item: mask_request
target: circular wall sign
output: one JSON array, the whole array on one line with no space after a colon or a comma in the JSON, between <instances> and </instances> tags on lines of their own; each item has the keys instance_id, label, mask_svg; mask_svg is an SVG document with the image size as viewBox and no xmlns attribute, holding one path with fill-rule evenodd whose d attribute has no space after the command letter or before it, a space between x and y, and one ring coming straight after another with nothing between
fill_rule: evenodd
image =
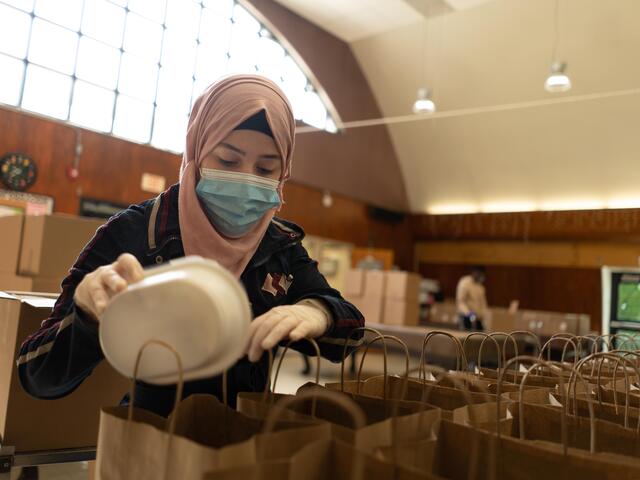
<instances>
[{"instance_id":1,"label":"circular wall sign","mask_svg":"<svg viewBox=\"0 0 640 480\"><path fill-rule=\"evenodd\" d=\"M37 171L36 163L29 157L20 153L8 153L0 159L0 173L3 184L9 189L19 191L23 191L32 186L36 179Z\"/></svg>"}]
</instances>

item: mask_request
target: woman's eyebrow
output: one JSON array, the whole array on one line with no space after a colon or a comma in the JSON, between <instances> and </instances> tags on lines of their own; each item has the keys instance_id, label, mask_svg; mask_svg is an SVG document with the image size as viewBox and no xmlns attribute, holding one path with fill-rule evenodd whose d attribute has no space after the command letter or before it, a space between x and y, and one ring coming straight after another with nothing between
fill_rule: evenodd
<instances>
[{"instance_id":1,"label":"woman's eyebrow","mask_svg":"<svg viewBox=\"0 0 640 480\"><path fill-rule=\"evenodd\" d=\"M279 154L263 154L265 155L260 155L259 158L266 159L274 159L278 160L281 158Z\"/></svg>"},{"instance_id":2,"label":"woman's eyebrow","mask_svg":"<svg viewBox=\"0 0 640 480\"><path fill-rule=\"evenodd\" d=\"M232 145L227 143L221 142L220 145L231 150L236 152L242 155L246 155L246 152Z\"/></svg>"}]
</instances>

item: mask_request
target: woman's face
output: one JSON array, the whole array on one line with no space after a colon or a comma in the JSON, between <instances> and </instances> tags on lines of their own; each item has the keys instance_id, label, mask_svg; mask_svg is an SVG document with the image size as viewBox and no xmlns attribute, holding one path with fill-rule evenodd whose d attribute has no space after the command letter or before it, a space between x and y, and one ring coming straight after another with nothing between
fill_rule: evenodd
<instances>
[{"instance_id":1,"label":"woman's face","mask_svg":"<svg viewBox=\"0 0 640 480\"><path fill-rule=\"evenodd\" d=\"M271 179L279 180L282 172L282 161L273 139L268 135L251 130L234 130L209 154L203 159L201 167L211 169L252 174Z\"/></svg>"}]
</instances>

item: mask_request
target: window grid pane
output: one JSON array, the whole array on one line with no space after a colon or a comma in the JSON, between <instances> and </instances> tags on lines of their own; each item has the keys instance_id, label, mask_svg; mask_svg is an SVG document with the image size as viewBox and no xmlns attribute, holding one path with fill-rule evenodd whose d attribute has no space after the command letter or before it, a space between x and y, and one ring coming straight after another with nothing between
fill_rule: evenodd
<instances>
[{"instance_id":1,"label":"window grid pane","mask_svg":"<svg viewBox=\"0 0 640 480\"><path fill-rule=\"evenodd\" d=\"M244 8L232 0L65 0L63 7L50 0L0 0L0 99L0 103L14 105L90 128L173 151L182 151L189 111L194 100L217 78L230 73L259 73L278 83L292 103L296 119L318 128L333 132L338 128L321 99L300 67L266 28Z\"/></svg>"},{"instance_id":2,"label":"window grid pane","mask_svg":"<svg viewBox=\"0 0 640 480\"><path fill-rule=\"evenodd\" d=\"M29 61L58 71L69 75L74 73L76 52L78 41L78 34L64 28L38 18L34 18L30 41L28 59Z\"/></svg>"},{"instance_id":3,"label":"window grid pane","mask_svg":"<svg viewBox=\"0 0 640 480\"><path fill-rule=\"evenodd\" d=\"M121 47L122 43L125 23L125 10L105 0L86 0L82 22L82 34L88 36L117 48Z\"/></svg>"},{"instance_id":4,"label":"window grid pane","mask_svg":"<svg viewBox=\"0 0 640 480\"><path fill-rule=\"evenodd\" d=\"M33 11L34 0L1 0L1 2L15 7L29 13Z\"/></svg>"},{"instance_id":5,"label":"window grid pane","mask_svg":"<svg viewBox=\"0 0 640 480\"><path fill-rule=\"evenodd\" d=\"M69 108L71 89L71 77L29 63L27 69L22 104L24 109L50 116L63 120L67 120Z\"/></svg>"},{"instance_id":6,"label":"window grid pane","mask_svg":"<svg viewBox=\"0 0 640 480\"><path fill-rule=\"evenodd\" d=\"M37 0L34 12L36 16L40 17L59 25L75 31L79 30L81 21L83 0L66 0L62 1L42 0Z\"/></svg>"},{"instance_id":7,"label":"window grid pane","mask_svg":"<svg viewBox=\"0 0 640 480\"><path fill-rule=\"evenodd\" d=\"M4 55L0 54L0 72L3 72L0 76L0 103L4 103L10 105L17 106L20 100L20 95L24 72L24 62L20 60Z\"/></svg>"},{"instance_id":8,"label":"window grid pane","mask_svg":"<svg viewBox=\"0 0 640 480\"><path fill-rule=\"evenodd\" d=\"M120 52L119 50L85 36L81 37L76 67L76 76L79 78L103 87L115 90L118 79L118 71L120 67Z\"/></svg>"},{"instance_id":9,"label":"window grid pane","mask_svg":"<svg viewBox=\"0 0 640 480\"><path fill-rule=\"evenodd\" d=\"M71 122L104 132L111 132L115 92L110 90L95 86L77 79L74 88L70 117Z\"/></svg>"},{"instance_id":10,"label":"window grid pane","mask_svg":"<svg viewBox=\"0 0 640 480\"><path fill-rule=\"evenodd\" d=\"M15 57L22 58L26 56L31 26L31 16L28 14L14 8L0 4L0 52L6 53Z\"/></svg>"}]
</instances>

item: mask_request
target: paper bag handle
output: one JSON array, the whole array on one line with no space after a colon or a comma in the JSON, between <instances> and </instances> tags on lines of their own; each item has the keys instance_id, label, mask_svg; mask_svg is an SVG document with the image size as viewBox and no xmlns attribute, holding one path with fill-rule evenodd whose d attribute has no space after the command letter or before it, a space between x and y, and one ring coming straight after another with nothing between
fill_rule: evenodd
<instances>
[{"instance_id":1,"label":"paper bag handle","mask_svg":"<svg viewBox=\"0 0 640 480\"><path fill-rule=\"evenodd\" d=\"M341 366L341 374L340 378L341 392L344 392L344 368L347 355L347 349L354 333L361 332L370 332L374 333L377 337L383 337L382 333L375 329L368 327L359 327L350 331L350 332L346 339L345 338ZM387 364L387 354L386 343L383 338L382 342L383 344L384 357L383 362L383 373L386 379L388 373ZM359 349L364 345L362 343L356 347L352 352L352 354Z\"/></svg>"},{"instance_id":2,"label":"paper bag handle","mask_svg":"<svg viewBox=\"0 0 640 480\"><path fill-rule=\"evenodd\" d=\"M520 335L527 336L533 338L534 341L536 345L537 349L536 353L539 354L542 348L542 343L541 345L540 339L536 334L530 331L526 330L517 330L509 333L512 337L516 338L516 335Z\"/></svg>"},{"instance_id":3,"label":"paper bag handle","mask_svg":"<svg viewBox=\"0 0 640 480\"><path fill-rule=\"evenodd\" d=\"M498 354L498 369L500 369L502 364L502 351L497 340L488 334L484 332L470 332L464 339L462 343L463 349L466 355L466 345L470 338L476 336L480 336L484 338L481 342L478 353L477 362L478 372L481 368L482 350L483 351L484 344L487 339L491 339L494 343Z\"/></svg>"},{"instance_id":4,"label":"paper bag handle","mask_svg":"<svg viewBox=\"0 0 640 480\"><path fill-rule=\"evenodd\" d=\"M476 415L473 408L474 403L467 383L472 383L482 391L490 399L488 391L484 385L475 379L466 376L463 383L454 373L449 372L441 367L428 365L421 365L410 370L410 373L415 371L424 372L422 396L420 402L426 406L433 386L426 383L426 373L436 373L436 385L443 381L446 377L451 380L455 388L461 392L467 402L470 419L472 426L476 423ZM477 429L473 427L474 437L473 447L471 451L471 458L470 467L467 473L468 480L475 480L479 462L479 438L477 434ZM490 456L494 459L490 464L490 479L496 479L496 466L497 462L496 449L494 444L490 442ZM498 416L496 427L499 430L499 414Z\"/></svg>"},{"instance_id":5,"label":"paper bag handle","mask_svg":"<svg viewBox=\"0 0 640 480\"><path fill-rule=\"evenodd\" d=\"M305 340L309 342L315 350L316 356L316 367L315 384L319 385L320 381L320 377L321 359L320 349L316 341L312 338L304 338L300 340ZM275 395L275 390L277 381L284 357L290 346L295 341L290 340L286 345L279 359L272 385L272 390ZM316 404L315 399L312 403L311 416L315 418L316 416Z\"/></svg>"},{"instance_id":6,"label":"paper bag handle","mask_svg":"<svg viewBox=\"0 0 640 480\"><path fill-rule=\"evenodd\" d=\"M490 337L503 336L504 338L502 345L502 353L503 351L502 359L503 365L507 362L506 354L506 343L508 339L510 340L513 345L514 349L514 353L517 358L519 354L517 342L511 333L501 332L493 332L489 334ZM516 369L517 371L517 364Z\"/></svg>"},{"instance_id":7,"label":"paper bag handle","mask_svg":"<svg viewBox=\"0 0 640 480\"><path fill-rule=\"evenodd\" d=\"M365 359L371 345L378 341L392 340L398 343L404 349L405 355L405 373L403 387L401 394L401 398L404 398L407 388L407 384L409 372L410 356L407 344L396 336L390 335L380 335L368 342L362 355L356 379L357 383L357 392L359 395L361 385L360 383L362 370L363 368ZM383 399L387 401L387 380L388 376L386 374L383 378ZM387 353L385 349L385 355Z\"/></svg>"},{"instance_id":8,"label":"paper bag handle","mask_svg":"<svg viewBox=\"0 0 640 480\"><path fill-rule=\"evenodd\" d=\"M315 383L319 385L320 380L320 376L321 358L320 349L316 341L312 338L304 338L299 341L305 340L310 343L314 350L316 354L316 368ZM272 384L272 390L275 392L276 385L283 361L285 355L294 341L290 340L286 345L283 350L278 362L276 369L274 378Z\"/></svg>"},{"instance_id":9,"label":"paper bag handle","mask_svg":"<svg viewBox=\"0 0 640 480\"><path fill-rule=\"evenodd\" d=\"M543 366L556 375L559 381L560 390L564 398L561 410L561 437L564 455L568 453L568 440L566 420L567 410L567 397L568 393L564 387L564 377L562 372L566 370L573 371L584 384L588 392L588 385L584 379L580 372L571 369L564 364L559 364L555 362L546 361L532 356L521 356L510 359L505 367L505 369L511 364L517 362L526 362L532 364L523 377L519 389L519 419L520 439L524 441L524 404L522 398L526 381L533 370L539 366ZM590 397L588 397L590 417L590 449L592 453L595 452L596 435L595 434L595 419L592 402ZM498 380L497 389L497 412L498 418L500 411L501 393L503 377L503 372L501 372ZM499 428L497 432L498 440L500 437Z\"/></svg>"},{"instance_id":10,"label":"paper bag handle","mask_svg":"<svg viewBox=\"0 0 640 480\"><path fill-rule=\"evenodd\" d=\"M625 346L627 342L633 342L632 347L637 345L637 338L640 334L636 333L634 334L617 334L620 335L624 335L627 337L620 345L617 349L618 350L625 350L623 347ZM626 349L626 351L634 351L632 350Z\"/></svg>"},{"instance_id":11,"label":"paper bag handle","mask_svg":"<svg viewBox=\"0 0 640 480\"><path fill-rule=\"evenodd\" d=\"M614 368L614 383L615 385L617 367L620 361L626 362L635 372L637 377L640 378L640 372L635 364L629 360L618 355L614 355L615 351L609 352L600 352L584 358L574 370L576 373L580 373L580 368L589 362L600 360L598 367L597 385L598 397L599 402L601 403L601 395L600 391L601 385L601 371L602 365L605 359L617 361L615 370ZM628 428L629 402L629 384L627 380L625 383L625 411L624 426ZM573 380L574 394L574 411L577 411L577 395L574 375L572 374L569 380L569 389ZM614 402L617 414L617 391L614 387ZM640 418L639 416L636 431L640 434ZM625 376L629 373L626 371L627 365L624 366Z\"/></svg>"},{"instance_id":12,"label":"paper bag handle","mask_svg":"<svg viewBox=\"0 0 640 480\"><path fill-rule=\"evenodd\" d=\"M128 411L128 422L133 421L133 412L135 401L135 383L137 378L140 362L144 351L152 344L160 346L169 350L175 355L178 371L178 383L177 385L173 411L175 411L182 397L184 383L182 362L179 353L169 344L161 340L151 339L144 343L138 352L135 363L133 376L130 385L130 401ZM169 424L169 434L172 436L175 428L175 416L171 416Z\"/></svg>"},{"instance_id":13,"label":"paper bag handle","mask_svg":"<svg viewBox=\"0 0 640 480\"><path fill-rule=\"evenodd\" d=\"M358 430L362 428L366 425L366 418L364 412L354 401L343 395L339 395L333 392L322 389L315 389L312 391L304 391L294 396L284 398L275 403L266 420L263 429L264 434L271 433L274 429L276 424L283 412L291 407L308 399L319 400L325 400L334 404L344 409L352 417L354 429ZM353 467L351 473L351 480L364 480L364 457L355 449L356 453L356 457L353 462ZM258 455L259 460L263 458L263 454L261 450Z\"/></svg>"},{"instance_id":14,"label":"paper bag handle","mask_svg":"<svg viewBox=\"0 0 640 480\"><path fill-rule=\"evenodd\" d=\"M543 358L544 351L547 350L547 362L551 361L551 348L552 344L559 341L564 343L564 347L561 359L561 362L564 362L564 357L566 353L566 347L569 343L573 346L574 356L574 360L573 364L575 365L577 361L577 357L578 349L575 342L574 342L573 338L570 338L562 336L552 336L543 346L538 358L542 360Z\"/></svg>"},{"instance_id":15,"label":"paper bag handle","mask_svg":"<svg viewBox=\"0 0 640 480\"><path fill-rule=\"evenodd\" d=\"M434 330L434 331L427 333L423 341L422 350L420 360L420 366L425 365L426 361L426 349L429 342L434 336L440 335L445 336L451 339L456 347L457 356L456 357L456 370L467 370L468 366L468 362L461 343L460 340L450 333L440 330ZM425 377L426 379L426 372Z\"/></svg>"}]
</instances>

